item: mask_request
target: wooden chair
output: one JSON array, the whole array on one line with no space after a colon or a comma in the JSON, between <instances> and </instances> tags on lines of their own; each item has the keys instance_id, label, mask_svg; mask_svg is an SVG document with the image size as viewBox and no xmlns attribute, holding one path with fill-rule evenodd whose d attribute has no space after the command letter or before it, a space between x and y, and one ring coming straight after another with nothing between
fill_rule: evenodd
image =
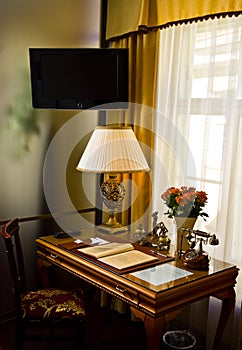
<instances>
[{"instance_id":1,"label":"wooden chair","mask_svg":"<svg viewBox=\"0 0 242 350\"><path fill-rule=\"evenodd\" d=\"M13 219L7 223L2 227L0 232L5 244L12 282L12 287L15 305L16 317L16 332L15 349L23 349L25 340L30 339L33 341L46 339L53 341L56 335L56 340L61 341L73 339L73 330L76 337L76 348L80 349L83 348L84 338L85 312L85 307L84 296L71 291L51 288L34 291L27 291L26 284L24 261L19 232L19 224L18 219Z\"/></svg>"}]
</instances>

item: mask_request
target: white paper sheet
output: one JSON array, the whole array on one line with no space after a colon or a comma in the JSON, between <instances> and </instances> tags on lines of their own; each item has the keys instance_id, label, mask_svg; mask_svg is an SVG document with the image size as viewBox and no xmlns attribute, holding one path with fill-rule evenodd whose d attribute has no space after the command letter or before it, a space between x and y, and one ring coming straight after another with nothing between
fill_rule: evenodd
<instances>
[{"instance_id":1,"label":"white paper sheet","mask_svg":"<svg viewBox=\"0 0 242 350\"><path fill-rule=\"evenodd\" d=\"M90 238L91 242L91 245L101 245L105 244L110 243L110 242L99 237L92 237L94 238Z\"/></svg>"},{"instance_id":2,"label":"white paper sheet","mask_svg":"<svg viewBox=\"0 0 242 350\"><path fill-rule=\"evenodd\" d=\"M173 281L177 279L192 275L192 272L189 272L166 263L166 264L157 265L157 266L149 268L132 273L130 274L145 281L155 286Z\"/></svg>"}]
</instances>

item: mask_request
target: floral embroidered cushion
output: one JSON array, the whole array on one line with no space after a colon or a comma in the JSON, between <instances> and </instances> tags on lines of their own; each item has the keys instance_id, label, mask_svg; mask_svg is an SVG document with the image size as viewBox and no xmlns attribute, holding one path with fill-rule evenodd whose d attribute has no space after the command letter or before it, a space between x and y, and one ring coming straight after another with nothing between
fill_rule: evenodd
<instances>
[{"instance_id":1,"label":"floral embroidered cushion","mask_svg":"<svg viewBox=\"0 0 242 350\"><path fill-rule=\"evenodd\" d=\"M21 301L23 314L23 318L28 319L34 319L38 320L52 318L56 319L71 318L81 319L85 317L85 310L84 301L82 296L78 296L75 292L62 290L53 288L49 288L32 292L28 292L22 295Z\"/></svg>"}]
</instances>

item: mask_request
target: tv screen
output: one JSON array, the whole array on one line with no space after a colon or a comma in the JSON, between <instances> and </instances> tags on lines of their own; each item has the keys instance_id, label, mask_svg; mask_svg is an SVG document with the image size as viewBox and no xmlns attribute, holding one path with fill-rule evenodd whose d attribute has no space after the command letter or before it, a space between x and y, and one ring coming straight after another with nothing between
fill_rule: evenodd
<instances>
[{"instance_id":1,"label":"tv screen","mask_svg":"<svg viewBox=\"0 0 242 350\"><path fill-rule=\"evenodd\" d=\"M32 104L34 108L63 109L87 109L107 104L114 103L115 106L125 106L121 102L128 103L128 49L119 49L81 48L29 48L32 97Z\"/></svg>"}]
</instances>

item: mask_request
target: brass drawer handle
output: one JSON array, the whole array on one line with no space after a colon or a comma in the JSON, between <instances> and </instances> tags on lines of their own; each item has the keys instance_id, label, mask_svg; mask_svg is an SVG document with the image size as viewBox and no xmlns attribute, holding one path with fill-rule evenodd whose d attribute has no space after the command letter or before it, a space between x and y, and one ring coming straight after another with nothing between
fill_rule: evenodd
<instances>
[{"instance_id":1,"label":"brass drawer handle","mask_svg":"<svg viewBox=\"0 0 242 350\"><path fill-rule=\"evenodd\" d=\"M50 255L51 258L55 259L59 258L57 257L59 256L52 253Z\"/></svg>"},{"instance_id":2,"label":"brass drawer handle","mask_svg":"<svg viewBox=\"0 0 242 350\"><path fill-rule=\"evenodd\" d=\"M116 286L116 290L122 293L125 293L126 291L127 290L120 287L117 285Z\"/></svg>"},{"instance_id":3,"label":"brass drawer handle","mask_svg":"<svg viewBox=\"0 0 242 350\"><path fill-rule=\"evenodd\" d=\"M131 300L133 301L134 299L132 295L130 295L126 289L122 288L117 285L116 285L115 289L119 292L120 292L126 295L126 297L127 297Z\"/></svg>"}]
</instances>

